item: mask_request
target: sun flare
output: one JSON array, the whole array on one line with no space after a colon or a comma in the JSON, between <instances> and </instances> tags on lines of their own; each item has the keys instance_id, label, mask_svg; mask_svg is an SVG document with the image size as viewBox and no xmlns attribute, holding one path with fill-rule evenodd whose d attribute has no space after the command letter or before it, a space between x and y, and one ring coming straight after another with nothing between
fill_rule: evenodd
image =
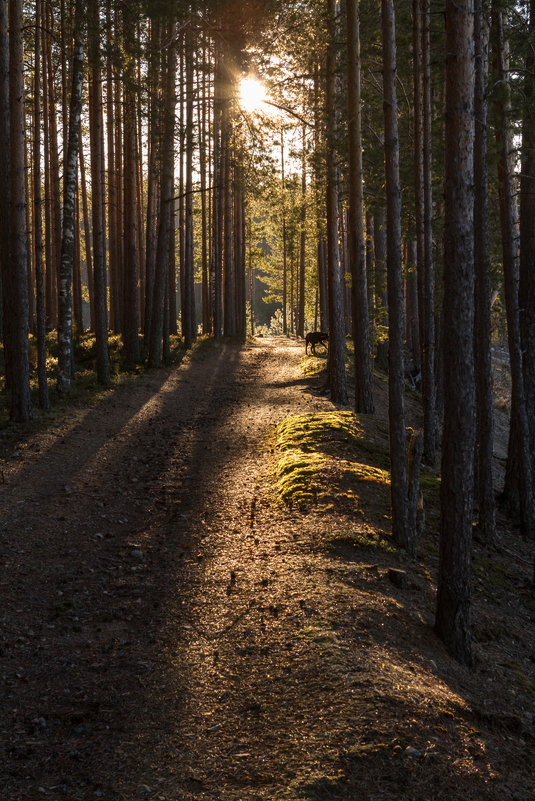
<instances>
[{"instance_id":1,"label":"sun flare","mask_svg":"<svg viewBox=\"0 0 535 801\"><path fill-rule=\"evenodd\" d=\"M240 98L241 106L249 113L257 111L264 105L266 94L265 86L260 81L253 77L244 77L240 83Z\"/></svg>"}]
</instances>

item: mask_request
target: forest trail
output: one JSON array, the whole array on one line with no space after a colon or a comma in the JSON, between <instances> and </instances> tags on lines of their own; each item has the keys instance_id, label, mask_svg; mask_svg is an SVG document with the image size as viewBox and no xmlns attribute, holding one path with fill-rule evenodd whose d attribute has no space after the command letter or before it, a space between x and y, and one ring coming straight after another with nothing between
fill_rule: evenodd
<instances>
[{"instance_id":1,"label":"forest trail","mask_svg":"<svg viewBox=\"0 0 535 801\"><path fill-rule=\"evenodd\" d=\"M208 349L170 373L155 372L117 390L94 409L77 413L63 426L35 436L4 469L1 597L7 600L2 634L3 678L8 690L2 727L6 750L2 781L6 799L63 798L136 798L143 794L156 798L196 797L206 782L216 786L225 774L239 782L264 772L258 750L269 742L263 718L267 678L263 666L274 641L266 635L295 588L295 533L269 504L265 472L270 460L267 444L268 427L291 413L322 408L329 402L311 394L299 370L303 343L289 340L256 340L241 349L230 346ZM222 753L220 732L234 729L237 753Z\"/></svg>"},{"instance_id":2,"label":"forest trail","mask_svg":"<svg viewBox=\"0 0 535 801\"><path fill-rule=\"evenodd\" d=\"M149 372L110 392L96 407L71 413L60 423L29 438L3 466L0 591L3 624L0 633L3 692L0 713L0 789L4 801L143 801L260 801L440 799L490 801L532 798L532 737L512 694L491 699L507 713L495 718L487 691L497 674L483 665L471 675L451 661L431 632L434 591L426 564L406 563L393 549L342 553L326 549L325 538L358 526L354 511L313 508L306 513L280 508L273 499L269 471L274 459L270 439L275 425L291 414L334 409L302 372L303 342L283 338L251 340L244 346L204 344L176 369ZM388 567L410 567L410 589L401 591L388 582ZM384 436L384 416L368 423ZM521 637L528 624L519 618L513 636ZM384 389L376 385L378 402L384 404Z\"/></svg>"}]
</instances>

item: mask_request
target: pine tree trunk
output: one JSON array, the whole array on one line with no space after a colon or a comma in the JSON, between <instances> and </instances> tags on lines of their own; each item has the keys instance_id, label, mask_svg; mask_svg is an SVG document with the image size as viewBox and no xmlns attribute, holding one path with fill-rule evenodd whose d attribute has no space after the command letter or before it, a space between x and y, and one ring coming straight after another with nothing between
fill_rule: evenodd
<instances>
[{"instance_id":1,"label":"pine tree trunk","mask_svg":"<svg viewBox=\"0 0 535 801\"><path fill-rule=\"evenodd\" d=\"M474 165L475 198L474 215L475 299L475 351L477 418L477 480L478 524L482 538L489 543L495 542L496 536L493 472L493 404L491 350L491 289L489 241L488 177L487 154L487 117L488 31L486 22L488 9L486 0L476 0L474 20L475 64L475 120Z\"/></svg>"},{"instance_id":2,"label":"pine tree trunk","mask_svg":"<svg viewBox=\"0 0 535 801\"><path fill-rule=\"evenodd\" d=\"M342 280L338 239L338 186L335 119L336 87L336 0L327 0L327 7L329 23L329 38L326 69L326 104L325 113L326 121L326 174L327 260L329 307L329 379L332 402L340 404L348 403L345 364L345 341Z\"/></svg>"},{"instance_id":3,"label":"pine tree trunk","mask_svg":"<svg viewBox=\"0 0 535 801\"><path fill-rule=\"evenodd\" d=\"M149 145L147 185L146 237L145 258L145 307L144 320L145 350L147 347L151 326L156 253L156 226L158 215L157 203L159 132L158 81L158 71L160 59L160 25L157 17L151 20L150 45L148 71L149 103Z\"/></svg>"},{"instance_id":4,"label":"pine tree trunk","mask_svg":"<svg viewBox=\"0 0 535 801\"><path fill-rule=\"evenodd\" d=\"M511 379L511 434L515 434L508 460L514 455L518 488L521 530L525 536L535 537L535 512L531 458L529 450L529 428L524 388L523 365L520 335L518 284L519 278L518 249L515 231L517 224L517 214L512 164L513 143L510 128L510 103L508 82L508 45L504 39L502 12L493 11L493 46L497 77L502 87L502 97L496 99L495 106L496 119L495 130L498 155L498 178L503 258L504 280ZM509 490L507 483L503 493ZM509 477L513 473L509 467Z\"/></svg>"},{"instance_id":5,"label":"pine tree trunk","mask_svg":"<svg viewBox=\"0 0 535 801\"><path fill-rule=\"evenodd\" d=\"M368 298L365 247L361 122L360 45L359 0L347 0L347 55L349 162L349 212L348 235L350 270L352 278L352 331L354 346L355 372L355 409L357 413L374 414L370 352Z\"/></svg>"},{"instance_id":6,"label":"pine tree trunk","mask_svg":"<svg viewBox=\"0 0 535 801\"><path fill-rule=\"evenodd\" d=\"M46 316L44 286L43 251L41 175L41 6L41 0L37 0L35 10L34 70L34 141L33 145L34 177L34 210L33 214L34 224L35 260L37 345L38 355L37 364L40 408L45 410L49 408L49 402L46 363L47 354L46 331Z\"/></svg>"},{"instance_id":7,"label":"pine tree trunk","mask_svg":"<svg viewBox=\"0 0 535 801\"><path fill-rule=\"evenodd\" d=\"M535 53L533 47L535 32L535 0L530 0L530 16L529 20L530 46L526 63L524 86L524 110L522 126L522 164L520 186L520 264L519 293L523 303L520 312L520 328L522 345L525 399L527 409L532 411L528 416L530 451L532 458L532 472L535 468L535 367L535 272L533 268L535 261Z\"/></svg>"},{"instance_id":8,"label":"pine tree trunk","mask_svg":"<svg viewBox=\"0 0 535 801\"><path fill-rule=\"evenodd\" d=\"M193 36L190 24L186 32L185 50L186 94L186 128L185 203L185 239L184 262L184 289L182 301L183 317L182 325L186 348L190 349L196 336L194 280L194 269L193 186L194 129L193 112Z\"/></svg>"},{"instance_id":9,"label":"pine tree trunk","mask_svg":"<svg viewBox=\"0 0 535 801\"><path fill-rule=\"evenodd\" d=\"M306 130L303 124L302 137L301 170L301 208L300 221L301 225L300 236L299 277L299 299L298 318L297 335L304 338L305 330L305 278L306 256L306 184Z\"/></svg>"},{"instance_id":10,"label":"pine tree trunk","mask_svg":"<svg viewBox=\"0 0 535 801\"><path fill-rule=\"evenodd\" d=\"M389 327L389 422L391 479L392 529L395 542L410 552L414 551L414 531L410 531L408 527L405 414L404 405L404 323L401 245L401 196L399 170L399 144L397 115L395 17L393 0L382 0L383 58L384 113L385 123L385 168L387 215L387 280Z\"/></svg>"},{"instance_id":11,"label":"pine tree trunk","mask_svg":"<svg viewBox=\"0 0 535 801\"><path fill-rule=\"evenodd\" d=\"M93 262L94 303L97 371L97 381L104 386L109 385L110 381L108 348L107 297L106 262L102 181L104 171L102 118L100 35L99 16L99 0L89 0L89 24L88 45L89 67L89 123L91 158Z\"/></svg>"},{"instance_id":12,"label":"pine tree trunk","mask_svg":"<svg viewBox=\"0 0 535 801\"><path fill-rule=\"evenodd\" d=\"M7 354L6 363L9 367L8 384L10 391L10 417L13 422L25 422L32 418L29 379L28 328L27 242L26 229L26 198L24 156L24 132L25 128L24 107L23 58L23 17L22 0L12 0L9 4L9 195L10 204L9 227L10 236L9 261L3 277L3 287L10 313L5 316L5 329L4 338Z\"/></svg>"},{"instance_id":13,"label":"pine tree trunk","mask_svg":"<svg viewBox=\"0 0 535 801\"><path fill-rule=\"evenodd\" d=\"M51 275L51 326L56 328L58 321L58 279L60 267L62 238L61 196L60 185L60 173L58 144L56 95L54 81L54 69L52 61L52 38L50 34L46 39L47 45L46 59L47 63L48 99L48 118L50 161L50 181L51 223L53 231L51 261L50 265ZM44 7L49 9L50 31L53 32L53 10L47 3Z\"/></svg>"},{"instance_id":14,"label":"pine tree trunk","mask_svg":"<svg viewBox=\"0 0 535 801\"><path fill-rule=\"evenodd\" d=\"M90 330L94 332L95 328L94 295L93 266L92 257L91 234L89 220L88 196L87 193L85 163L83 148L81 142L80 151L80 170L82 203L82 210L84 234L86 268L87 272L87 280L89 296L90 318Z\"/></svg>"},{"instance_id":15,"label":"pine tree trunk","mask_svg":"<svg viewBox=\"0 0 535 801\"><path fill-rule=\"evenodd\" d=\"M10 125L9 100L9 46L8 13L7 3L0 3L0 151L4 156L0 161L0 181L2 186L6 188L0 195L0 282L2 286L2 307L1 311L2 319L2 327L1 334L4 345L4 358L7 387L11 379L9 363L9 317L10 309L5 289L9 267L9 246L10 242L9 227L10 197L7 189L10 185L9 133Z\"/></svg>"},{"instance_id":16,"label":"pine tree trunk","mask_svg":"<svg viewBox=\"0 0 535 801\"><path fill-rule=\"evenodd\" d=\"M135 74L133 56L127 50L125 54L123 120L124 151L123 160L123 186L124 196L123 207L124 211L123 218L124 263L123 272L123 304L122 327L125 359L127 363L134 364L140 361L139 326L138 281L139 269L137 227L137 180L136 176L138 155L136 151L136 121L134 87ZM127 49L134 38L134 26L131 20L131 13L127 8L123 15L123 25Z\"/></svg>"},{"instance_id":17,"label":"pine tree trunk","mask_svg":"<svg viewBox=\"0 0 535 801\"><path fill-rule=\"evenodd\" d=\"M424 441L423 452L427 463L433 465L436 458L436 436L435 361L434 300L435 288L433 254L432 156L431 101L430 0L423 0L422 56L423 60L423 199L424 205L423 234L422 289L423 293L422 304L423 322L422 386L424 427Z\"/></svg>"},{"instance_id":18,"label":"pine tree trunk","mask_svg":"<svg viewBox=\"0 0 535 801\"><path fill-rule=\"evenodd\" d=\"M446 0L446 116L445 189L444 326L444 423L442 457L440 554L435 629L452 655L463 664L471 664L470 607L471 552L473 481L473 459L475 439L475 387L473 357L474 229L473 210L474 204L473 155L474 125L474 83L473 0Z\"/></svg>"},{"instance_id":19,"label":"pine tree trunk","mask_svg":"<svg viewBox=\"0 0 535 801\"><path fill-rule=\"evenodd\" d=\"M73 304L72 299L73 264L75 240L75 203L78 168L78 157L82 103L83 65L83 50L81 12L81 0L77 0L75 15L75 31L74 56L72 70L72 90L69 109L67 152L64 164L64 192L61 254L58 287L58 377L57 386L60 394L67 394L70 389L73 362L72 333Z\"/></svg>"},{"instance_id":20,"label":"pine tree trunk","mask_svg":"<svg viewBox=\"0 0 535 801\"><path fill-rule=\"evenodd\" d=\"M287 267L287 242L286 219L286 200L285 177L284 131L284 128L281 128L281 190L282 212L282 258L283 264L282 287L282 308L283 330L284 335L287 336L288 332L288 324L287 315L288 297L287 286L288 282Z\"/></svg>"},{"instance_id":21,"label":"pine tree trunk","mask_svg":"<svg viewBox=\"0 0 535 801\"><path fill-rule=\"evenodd\" d=\"M162 120L163 130L161 166L159 216L152 313L148 360L151 367L160 366L162 359L162 343L164 336L164 317L168 287L169 243L169 207L174 201L174 190L173 181L175 109L176 48L174 37L166 49L164 99L162 111ZM169 25L168 34L174 34L173 26Z\"/></svg>"}]
</instances>

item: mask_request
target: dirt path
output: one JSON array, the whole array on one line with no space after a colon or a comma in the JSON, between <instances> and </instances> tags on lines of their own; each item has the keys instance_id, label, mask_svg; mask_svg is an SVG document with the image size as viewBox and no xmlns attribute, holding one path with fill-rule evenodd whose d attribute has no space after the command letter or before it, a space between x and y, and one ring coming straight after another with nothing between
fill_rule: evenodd
<instances>
[{"instance_id":1,"label":"dirt path","mask_svg":"<svg viewBox=\"0 0 535 801\"><path fill-rule=\"evenodd\" d=\"M4 798L133 799L144 795L156 798L220 797L218 787L230 781L238 785L280 784L282 768L275 753L264 768L270 737L267 722L276 707L276 677L265 672L265 664L273 665L273 648L281 646L272 630L293 601L299 611L293 558L300 532L269 508L264 473L270 458L266 438L269 426L293 412L323 408L329 402L313 396L300 376L301 344L290 341L258 340L241 350L231 347L209 350L169 375L155 373L117 391L96 409L75 415L67 427L36 436L4 470L1 597L7 601L2 632L3 678L6 690L2 732L6 754L2 762ZM256 798L254 793L237 790L237 797Z\"/></svg>"},{"instance_id":2,"label":"dirt path","mask_svg":"<svg viewBox=\"0 0 535 801\"><path fill-rule=\"evenodd\" d=\"M256 340L243 347L205 345L177 370L152 372L115 390L95 408L73 413L59 425L30 438L1 469L0 592L2 607L0 634L0 797L6 801L144 801L401 801L524 801L535 796L535 710L531 696L533 601L526 547L512 574L511 558L520 546L504 529L505 551L498 570L494 566L497 554L476 546L478 594L474 597L477 667L470 672L453 663L433 634L437 540L437 520L430 522L416 559L410 561L385 541L389 503L373 484L355 486L344 502L314 506L305 514L275 507L265 475L271 461L270 428L291 413L333 409L301 373L302 345L292 340ZM369 459L375 446L386 448L385 408L372 419L360 419L366 448L358 458ZM403 589L388 581L390 567L404 567L410 582ZM357 532L366 532L381 545L343 546ZM376 381L376 401L384 406L386 393L380 377ZM326 547L334 533L340 547Z\"/></svg>"}]
</instances>

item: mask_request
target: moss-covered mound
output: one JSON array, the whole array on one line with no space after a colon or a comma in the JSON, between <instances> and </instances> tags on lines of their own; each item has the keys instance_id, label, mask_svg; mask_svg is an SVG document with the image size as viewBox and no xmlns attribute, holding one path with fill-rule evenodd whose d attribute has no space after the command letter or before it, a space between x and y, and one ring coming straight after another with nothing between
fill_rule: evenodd
<instances>
[{"instance_id":1,"label":"moss-covered mound","mask_svg":"<svg viewBox=\"0 0 535 801\"><path fill-rule=\"evenodd\" d=\"M379 465L385 460L382 451L374 455L357 415L349 411L332 411L291 416L284 420L276 429L275 450L278 455L274 470L276 491L278 498L291 506L296 505L304 509L311 504L324 506L330 504L361 512L364 506L370 503L388 506L389 473Z\"/></svg>"}]
</instances>

